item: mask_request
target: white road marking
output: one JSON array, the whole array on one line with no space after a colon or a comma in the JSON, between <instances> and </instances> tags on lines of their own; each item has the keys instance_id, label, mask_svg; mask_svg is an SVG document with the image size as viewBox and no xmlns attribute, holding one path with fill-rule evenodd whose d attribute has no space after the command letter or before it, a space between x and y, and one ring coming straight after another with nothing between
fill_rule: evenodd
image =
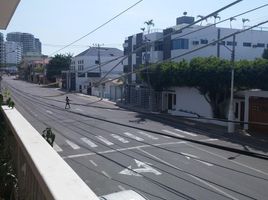
<instances>
[{"instance_id":1,"label":"white road marking","mask_svg":"<svg viewBox=\"0 0 268 200\"><path fill-rule=\"evenodd\" d=\"M79 111L83 111L81 109L77 108L75 108L75 110Z\"/></svg>"},{"instance_id":2,"label":"white road marking","mask_svg":"<svg viewBox=\"0 0 268 200\"><path fill-rule=\"evenodd\" d=\"M138 133L149 138L154 140L158 140L158 138L147 133L142 131L138 131Z\"/></svg>"},{"instance_id":3,"label":"white road marking","mask_svg":"<svg viewBox=\"0 0 268 200\"><path fill-rule=\"evenodd\" d=\"M185 131L178 129L173 129L181 133L191 136L196 137L197 135L191 132Z\"/></svg>"},{"instance_id":4,"label":"white road marking","mask_svg":"<svg viewBox=\"0 0 268 200\"><path fill-rule=\"evenodd\" d=\"M49 110L46 110L47 113L52 114L53 114L53 112Z\"/></svg>"},{"instance_id":5,"label":"white road marking","mask_svg":"<svg viewBox=\"0 0 268 200\"><path fill-rule=\"evenodd\" d=\"M91 147L93 148L97 147L97 145L87 138L82 138L80 139Z\"/></svg>"},{"instance_id":6,"label":"white road marking","mask_svg":"<svg viewBox=\"0 0 268 200\"><path fill-rule=\"evenodd\" d=\"M96 136L96 138L97 138L107 145L110 146L115 144L111 142L102 136Z\"/></svg>"},{"instance_id":7,"label":"white road marking","mask_svg":"<svg viewBox=\"0 0 268 200\"><path fill-rule=\"evenodd\" d=\"M268 173L264 172L260 170L249 166L239 162L232 160L230 160L227 158L218 154L214 153L199 147L192 145L188 143L187 144L187 145L199 150L203 151L210 154L223 159L225 160L229 160L227 161L232 162L236 164L252 170L258 172L267 176L268 176Z\"/></svg>"},{"instance_id":8,"label":"white road marking","mask_svg":"<svg viewBox=\"0 0 268 200\"><path fill-rule=\"evenodd\" d=\"M213 164L203 161L196 159L196 161L197 161L204 164L208 166L215 166Z\"/></svg>"},{"instance_id":9,"label":"white road marking","mask_svg":"<svg viewBox=\"0 0 268 200\"><path fill-rule=\"evenodd\" d=\"M58 152L62 152L63 151L54 141L53 148L53 149L57 151Z\"/></svg>"},{"instance_id":10,"label":"white road marking","mask_svg":"<svg viewBox=\"0 0 268 200\"><path fill-rule=\"evenodd\" d=\"M136 140L139 141L144 141L144 139L134 135L133 134L128 132L124 132L124 134L131 138Z\"/></svg>"},{"instance_id":11,"label":"white road marking","mask_svg":"<svg viewBox=\"0 0 268 200\"><path fill-rule=\"evenodd\" d=\"M98 166L93 160L89 160L92 164L93 165L96 167Z\"/></svg>"},{"instance_id":12,"label":"white road marking","mask_svg":"<svg viewBox=\"0 0 268 200\"><path fill-rule=\"evenodd\" d=\"M119 185L118 184L118 188L122 191L126 190L123 186Z\"/></svg>"},{"instance_id":13,"label":"white road marking","mask_svg":"<svg viewBox=\"0 0 268 200\"><path fill-rule=\"evenodd\" d=\"M200 158L196 156L191 154L180 152L182 155L194 158Z\"/></svg>"},{"instance_id":14,"label":"white road marking","mask_svg":"<svg viewBox=\"0 0 268 200\"><path fill-rule=\"evenodd\" d=\"M177 133L171 132L173 131L165 130L161 130L164 132L178 137L184 138L186 136L181 135Z\"/></svg>"},{"instance_id":15,"label":"white road marking","mask_svg":"<svg viewBox=\"0 0 268 200\"><path fill-rule=\"evenodd\" d=\"M62 158L64 159L68 158L72 158L88 156L99 154L104 154L117 152L126 151L134 149L144 148L148 147L157 146L173 145L178 144L184 144L187 142L181 141L177 142L172 142L156 144L148 145L143 145L131 147L126 148L122 148L113 150L102 151L95 153L87 153L71 155L67 156L63 156Z\"/></svg>"},{"instance_id":16,"label":"white road marking","mask_svg":"<svg viewBox=\"0 0 268 200\"><path fill-rule=\"evenodd\" d=\"M230 195L216 187L201 179L193 175L187 173L187 175L195 179L208 186L223 194L228 197L234 200L238 200L238 199ZM158 157L151 154L141 149L139 150L150 156L169 166L175 169L177 169L181 171L183 169L178 168L178 167L167 162Z\"/></svg>"},{"instance_id":17,"label":"white road marking","mask_svg":"<svg viewBox=\"0 0 268 200\"><path fill-rule=\"evenodd\" d=\"M103 171L102 172L107 178L111 179L111 177L107 172Z\"/></svg>"},{"instance_id":18,"label":"white road marking","mask_svg":"<svg viewBox=\"0 0 268 200\"><path fill-rule=\"evenodd\" d=\"M217 141L219 139L210 138L208 139L203 139L199 141L203 141L206 142L213 141Z\"/></svg>"},{"instance_id":19,"label":"white road marking","mask_svg":"<svg viewBox=\"0 0 268 200\"><path fill-rule=\"evenodd\" d=\"M208 186L217 191L221 193L227 197L228 197L233 200L240 200L231 195L216 187L211 184L210 184L207 182L195 176L189 174L189 176L195 179Z\"/></svg>"},{"instance_id":20,"label":"white road marking","mask_svg":"<svg viewBox=\"0 0 268 200\"><path fill-rule=\"evenodd\" d=\"M139 173L152 173L156 175L161 175L162 173L158 171L151 166L146 163L143 162L135 159L134 160L138 168L133 168L133 170L131 166L129 166L123 170L119 172L119 174L128 175L139 176L139 177L143 176Z\"/></svg>"},{"instance_id":21,"label":"white road marking","mask_svg":"<svg viewBox=\"0 0 268 200\"><path fill-rule=\"evenodd\" d=\"M80 147L76 144L70 141L71 140L66 140L66 143L70 145L74 150L80 149Z\"/></svg>"},{"instance_id":22,"label":"white road marking","mask_svg":"<svg viewBox=\"0 0 268 200\"><path fill-rule=\"evenodd\" d=\"M123 143L129 143L129 141L120 136L115 134L111 134L112 137L118 140Z\"/></svg>"}]
</instances>

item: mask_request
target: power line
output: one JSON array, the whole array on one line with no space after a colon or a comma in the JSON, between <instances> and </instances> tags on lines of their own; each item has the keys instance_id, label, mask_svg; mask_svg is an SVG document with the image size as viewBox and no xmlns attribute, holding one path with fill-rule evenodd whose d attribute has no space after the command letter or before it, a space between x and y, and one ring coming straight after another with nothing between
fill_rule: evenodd
<instances>
[{"instance_id":1,"label":"power line","mask_svg":"<svg viewBox=\"0 0 268 200\"><path fill-rule=\"evenodd\" d=\"M157 63L153 63L156 64L167 61L173 60L180 57L184 56L199 50L216 43L233 36L233 35L242 33L246 31L250 30L266 23L268 22L266 21L265 21L258 24L242 30L236 32L232 34L226 36L220 39L214 41L198 48L188 51L175 57L164 60L158 61ZM229 18L224 20L208 26L206 26L202 28L179 36L174 38L175 39L191 34L198 31L203 30L216 24L221 23L230 19L231 19L231 17ZM115 80L121 77L125 77L131 74L139 72L148 69L146 68L150 68L150 66L146 67L144 67L128 73L111 80L108 80L101 83L104 83ZM262 8L266 6L268 6L268 4L265 4L265 5L258 7L242 13L238 15L235 15L235 17L240 16L245 14L256 10Z\"/></svg>"},{"instance_id":2,"label":"power line","mask_svg":"<svg viewBox=\"0 0 268 200\"><path fill-rule=\"evenodd\" d=\"M210 14L209 14L201 19L198 20L186 26L172 32L158 39L151 42L149 42L149 44L152 43L163 40L165 38L173 34L178 33L185 29L190 27L208 18L215 15L224 10L242 1L243 0L238 0L225 6L221 8L216 11L215 11ZM119 62L121 62L134 53L135 53L143 49L146 45L145 43L144 45L142 45L133 51L131 52L127 55L123 56L122 60ZM97 84L99 85L101 84L99 80ZM112 71L111 69L108 73ZM118 66L118 65L119 64L115 65ZM113 70L115 68L114 66ZM91 87L93 86L88 86ZM207 26L206 28L208 28ZM188 34L190 34L189 32ZM107 76L106 74L105 76ZM120 78L119 76L118 78ZM111 79L110 81L112 81Z\"/></svg>"},{"instance_id":3,"label":"power line","mask_svg":"<svg viewBox=\"0 0 268 200\"><path fill-rule=\"evenodd\" d=\"M51 55L52 55L70 46L84 38L100 29L101 28L115 19L126 12L134 7L143 1L144 0L140 0L134 4L121 12L115 16L113 17L109 20L99 26L83 36L74 41L60 49L50 54Z\"/></svg>"}]
</instances>

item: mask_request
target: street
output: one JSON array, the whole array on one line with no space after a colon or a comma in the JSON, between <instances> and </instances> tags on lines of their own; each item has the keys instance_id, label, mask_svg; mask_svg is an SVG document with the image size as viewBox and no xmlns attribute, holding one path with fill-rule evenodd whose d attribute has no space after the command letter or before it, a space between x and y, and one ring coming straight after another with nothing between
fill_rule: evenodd
<instances>
[{"instance_id":1,"label":"street","mask_svg":"<svg viewBox=\"0 0 268 200\"><path fill-rule=\"evenodd\" d=\"M104 195L122 190L131 189L139 192L151 200L168 199L166 200L186 199L267 199L268 193L268 162L265 160L193 143L182 139L186 138L232 147L242 148L241 144L215 137L211 134L198 131L195 122L181 120L181 124L168 123L150 118L143 114L123 109L111 102L94 97L75 93L66 93L56 88L46 88L36 84L32 84L4 76L1 87L7 87L10 91L15 102L15 106L40 134L46 127L50 127L57 136L53 147L59 154L89 186L97 195ZM65 109L65 96L69 96L71 108ZM167 135L180 137L181 139L176 139Z\"/></svg>"}]
</instances>

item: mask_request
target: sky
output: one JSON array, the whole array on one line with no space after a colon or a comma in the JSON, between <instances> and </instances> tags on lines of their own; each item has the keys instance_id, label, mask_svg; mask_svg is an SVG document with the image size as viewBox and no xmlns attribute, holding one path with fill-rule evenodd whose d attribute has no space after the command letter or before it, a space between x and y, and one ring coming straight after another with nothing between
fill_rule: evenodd
<instances>
[{"instance_id":1,"label":"sky","mask_svg":"<svg viewBox=\"0 0 268 200\"><path fill-rule=\"evenodd\" d=\"M69 0L21 0L6 31L0 31L5 34L16 31L30 33L39 38L42 43L42 53L46 55L53 56L56 51L85 35L129 7L139 1L137 0L77 0L73 1ZM122 45L126 37L141 32L140 28L145 27L144 22L153 19L155 25L153 28L158 29L162 29L176 25L176 18L182 16L186 10L188 16L197 17L199 14L205 16L230 3L235 0L144 0L137 5L103 27L97 31L58 53L70 53L75 55L98 43L108 47L114 47L122 49ZM267 3L267 0L244 0L234 6L219 13L222 20ZM245 24L251 26L268 19L268 6L261 9L238 18L232 22L232 28L243 28L242 17L251 20ZM216 25L222 27L230 27L230 21ZM207 20L203 25L214 22L213 18ZM263 30L268 30L268 24L265 24Z\"/></svg>"}]
</instances>

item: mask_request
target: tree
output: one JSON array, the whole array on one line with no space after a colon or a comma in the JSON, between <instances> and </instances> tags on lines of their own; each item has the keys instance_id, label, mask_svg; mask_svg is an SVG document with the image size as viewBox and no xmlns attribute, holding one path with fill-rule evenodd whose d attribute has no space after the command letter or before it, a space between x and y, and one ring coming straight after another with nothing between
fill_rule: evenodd
<instances>
[{"instance_id":1,"label":"tree","mask_svg":"<svg viewBox=\"0 0 268 200\"><path fill-rule=\"evenodd\" d=\"M48 65L47 66L47 76L48 80L53 81L58 77L61 75L61 71L68 70L69 70L72 56L69 54L63 55L65 54L57 54L50 60Z\"/></svg>"},{"instance_id":2,"label":"tree","mask_svg":"<svg viewBox=\"0 0 268 200\"><path fill-rule=\"evenodd\" d=\"M264 49L262 56L263 59L268 59L268 49Z\"/></svg>"},{"instance_id":3,"label":"tree","mask_svg":"<svg viewBox=\"0 0 268 200\"><path fill-rule=\"evenodd\" d=\"M153 21L153 19L146 21L143 23L147 25L148 35L150 32L151 27L155 25Z\"/></svg>"},{"instance_id":4,"label":"tree","mask_svg":"<svg viewBox=\"0 0 268 200\"><path fill-rule=\"evenodd\" d=\"M210 57L208 58L193 58L190 62L182 61L178 63L173 62L157 64L152 66L149 71L150 79L150 83L155 90L160 90L175 86L183 87L184 86L197 88L211 106L213 112L213 116L219 118L225 118L225 106L228 101L230 94L231 65L230 61L221 59L214 57ZM235 89L250 89L255 88L268 90L268 60L262 59L257 59L253 61L248 61L244 60L235 62ZM144 72L141 72L141 77L145 82L147 80Z\"/></svg>"}]
</instances>

